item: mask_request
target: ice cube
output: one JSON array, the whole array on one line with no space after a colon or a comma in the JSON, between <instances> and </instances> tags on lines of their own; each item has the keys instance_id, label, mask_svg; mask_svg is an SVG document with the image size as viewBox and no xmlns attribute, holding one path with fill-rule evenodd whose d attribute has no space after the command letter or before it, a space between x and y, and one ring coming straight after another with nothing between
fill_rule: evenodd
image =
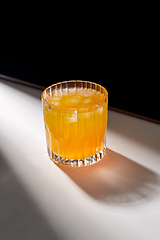
<instances>
[{"instance_id":1,"label":"ice cube","mask_svg":"<svg viewBox=\"0 0 160 240\"><path fill-rule=\"evenodd\" d=\"M77 90L77 94L83 96L84 96L84 89L83 88L81 89L78 88Z\"/></svg>"},{"instance_id":2,"label":"ice cube","mask_svg":"<svg viewBox=\"0 0 160 240\"><path fill-rule=\"evenodd\" d=\"M61 96L56 95L52 95L52 96L48 98L48 102L53 105L58 106L59 105L60 97Z\"/></svg>"},{"instance_id":3,"label":"ice cube","mask_svg":"<svg viewBox=\"0 0 160 240\"><path fill-rule=\"evenodd\" d=\"M79 101L79 99L75 97L71 97L73 98L69 98L68 101L72 103L78 103Z\"/></svg>"},{"instance_id":4,"label":"ice cube","mask_svg":"<svg viewBox=\"0 0 160 240\"><path fill-rule=\"evenodd\" d=\"M91 89L87 89L85 90L84 91L84 96L92 96L93 95L93 91Z\"/></svg>"},{"instance_id":5,"label":"ice cube","mask_svg":"<svg viewBox=\"0 0 160 240\"><path fill-rule=\"evenodd\" d=\"M55 95L54 94L51 98L52 101L56 101L60 99L60 97Z\"/></svg>"},{"instance_id":6,"label":"ice cube","mask_svg":"<svg viewBox=\"0 0 160 240\"><path fill-rule=\"evenodd\" d=\"M87 103L88 103L92 102L92 98L90 97L86 98L84 100L85 105Z\"/></svg>"},{"instance_id":7,"label":"ice cube","mask_svg":"<svg viewBox=\"0 0 160 240\"><path fill-rule=\"evenodd\" d=\"M58 106L59 105L59 101L55 101L52 103L54 106Z\"/></svg>"},{"instance_id":8,"label":"ice cube","mask_svg":"<svg viewBox=\"0 0 160 240\"><path fill-rule=\"evenodd\" d=\"M64 104L69 107L77 107L80 101L81 97L77 95L73 95L75 96L66 97L68 98L66 99Z\"/></svg>"},{"instance_id":9,"label":"ice cube","mask_svg":"<svg viewBox=\"0 0 160 240\"><path fill-rule=\"evenodd\" d=\"M65 116L65 120L70 123L77 122L77 113L72 113L74 114L68 114Z\"/></svg>"}]
</instances>

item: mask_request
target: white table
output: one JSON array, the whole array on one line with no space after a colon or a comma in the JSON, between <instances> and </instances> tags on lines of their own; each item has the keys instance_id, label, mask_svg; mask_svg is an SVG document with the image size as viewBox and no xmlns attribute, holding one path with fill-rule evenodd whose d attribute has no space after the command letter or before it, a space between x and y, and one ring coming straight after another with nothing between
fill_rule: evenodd
<instances>
[{"instance_id":1,"label":"white table","mask_svg":"<svg viewBox=\"0 0 160 240\"><path fill-rule=\"evenodd\" d=\"M108 147L106 157L99 163L89 167L81 169L76 169L65 167L59 167L49 160L47 155L45 133L43 121L42 108L40 97L41 91L36 89L13 83L1 80L0 85L0 239L3 240L30 240L34 239L45 240L55 239L74 240L160 240L160 125L135 118L122 114L113 111L109 111L107 138L107 145Z\"/></svg>"}]
</instances>

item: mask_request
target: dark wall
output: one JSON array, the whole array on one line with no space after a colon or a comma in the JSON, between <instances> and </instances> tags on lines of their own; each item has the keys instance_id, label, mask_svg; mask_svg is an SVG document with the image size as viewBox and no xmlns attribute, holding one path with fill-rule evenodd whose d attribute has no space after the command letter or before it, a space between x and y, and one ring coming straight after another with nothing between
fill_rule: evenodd
<instances>
[{"instance_id":1,"label":"dark wall","mask_svg":"<svg viewBox=\"0 0 160 240\"><path fill-rule=\"evenodd\" d=\"M9 76L46 87L59 81L63 81L73 79L79 79L93 81L102 85L109 91L109 106L115 107L124 110L138 114L158 120L160 120L160 114L159 105L160 101L158 89L159 87L158 80L154 74L153 68L146 55L142 53L138 55L135 49L128 51L118 50L111 51L109 55L103 54L103 52L95 53L94 50L89 52L76 52L70 56L68 51L67 53L57 52L54 55L54 52L45 54L28 52L21 52L11 51L13 52L0 51L0 73Z\"/></svg>"}]
</instances>

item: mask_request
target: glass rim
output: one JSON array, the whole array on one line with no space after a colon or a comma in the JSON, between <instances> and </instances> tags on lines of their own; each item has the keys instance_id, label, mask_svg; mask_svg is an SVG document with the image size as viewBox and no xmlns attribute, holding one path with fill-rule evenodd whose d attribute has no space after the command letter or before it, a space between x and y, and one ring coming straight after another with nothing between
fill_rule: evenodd
<instances>
[{"instance_id":1,"label":"glass rim","mask_svg":"<svg viewBox=\"0 0 160 240\"><path fill-rule=\"evenodd\" d=\"M108 97L108 91L101 85L94 82L82 80L70 80L66 81L58 82L49 86L45 89L43 91L41 95L42 99L42 101L56 109L68 109L72 110L90 108L88 109L95 107L96 107L102 104L103 103L105 103ZM49 89L50 89L55 86L61 84L70 83L72 82L74 83L79 82L83 82L93 84L98 86L103 89L105 93L104 97L105 98L96 104L90 105L92 106L78 107L70 107L60 106L56 106L53 104L48 102L44 97L45 92Z\"/></svg>"}]
</instances>

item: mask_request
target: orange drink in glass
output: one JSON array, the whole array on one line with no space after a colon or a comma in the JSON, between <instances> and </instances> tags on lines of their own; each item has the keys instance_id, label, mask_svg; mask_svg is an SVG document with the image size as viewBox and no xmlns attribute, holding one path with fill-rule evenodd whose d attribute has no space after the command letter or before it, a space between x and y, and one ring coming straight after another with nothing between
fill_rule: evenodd
<instances>
[{"instance_id":1,"label":"orange drink in glass","mask_svg":"<svg viewBox=\"0 0 160 240\"><path fill-rule=\"evenodd\" d=\"M53 161L74 167L87 166L97 162L105 155L107 123L108 107L108 93L105 88L95 83L86 81L76 80L72 80L68 81L62 82L53 85L44 90L42 94L43 113L44 119L48 152L49 158Z\"/></svg>"}]
</instances>

